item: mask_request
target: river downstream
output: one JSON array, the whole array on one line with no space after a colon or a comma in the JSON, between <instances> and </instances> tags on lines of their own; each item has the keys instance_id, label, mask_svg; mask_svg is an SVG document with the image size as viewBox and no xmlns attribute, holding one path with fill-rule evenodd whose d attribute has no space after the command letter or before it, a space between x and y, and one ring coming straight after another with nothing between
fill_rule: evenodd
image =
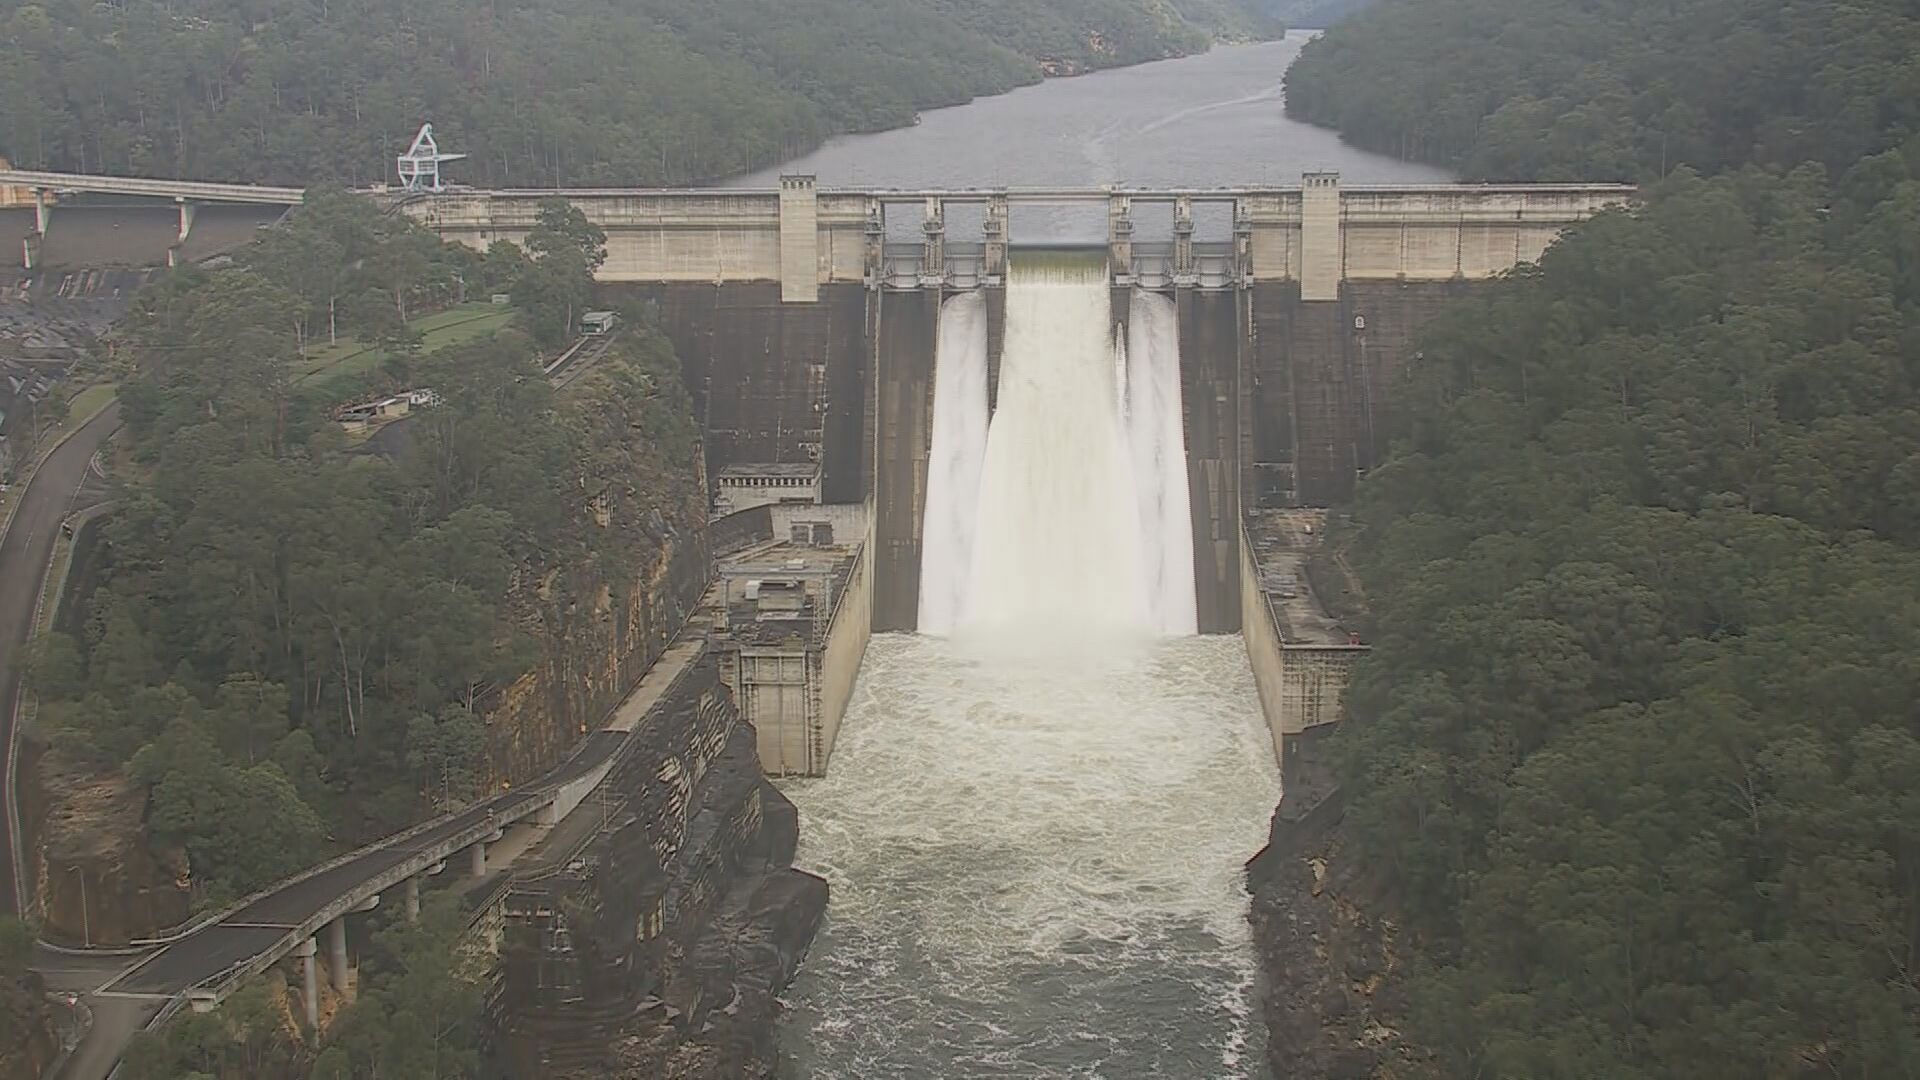
<instances>
[{"instance_id":1,"label":"river downstream","mask_svg":"<svg viewBox=\"0 0 1920 1080\"><path fill-rule=\"evenodd\" d=\"M1280 786L1242 642L1236 637L1117 638L1096 648L1069 648L1073 634L1034 635L1023 649L959 638L880 635L871 644L826 778L783 785L801 811L800 865L826 876L834 889L826 922L792 988L779 1042L794 1078L1239 1077L1264 1073L1242 865L1262 844ZM1175 186L1297 185L1302 171L1338 171L1349 185L1446 181L1444 172L1354 150L1329 133L1284 118L1280 78L1307 38L1280 41L1050 83L927 115L915 128L835 140L811 155L733 183L766 188L782 173L813 173L824 187ZM1105 219L1016 206L1010 230L1014 244L1101 237ZM949 236L970 227L950 217Z\"/></svg>"}]
</instances>

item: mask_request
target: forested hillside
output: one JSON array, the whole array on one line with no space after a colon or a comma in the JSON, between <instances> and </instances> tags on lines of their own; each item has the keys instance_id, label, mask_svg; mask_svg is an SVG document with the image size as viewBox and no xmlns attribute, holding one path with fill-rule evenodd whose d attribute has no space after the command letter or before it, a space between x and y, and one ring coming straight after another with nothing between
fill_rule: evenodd
<instances>
[{"instance_id":1,"label":"forested hillside","mask_svg":"<svg viewBox=\"0 0 1920 1080\"><path fill-rule=\"evenodd\" d=\"M0 154L25 167L294 183L382 181L419 123L432 119L446 146L473 154L458 175L471 183L507 186L685 183L766 166L838 132L909 124L915 112L1038 80L1040 56L1094 68L1204 49L1214 33L1244 34L1273 29L1232 0L1022 0L1018 3L947 0L433 0L402 4L357 0L193 0L182 3L0 0Z\"/></svg>"},{"instance_id":2,"label":"forested hillside","mask_svg":"<svg viewBox=\"0 0 1920 1080\"><path fill-rule=\"evenodd\" d=\"M1300 112L1342 123L1356 140L1462 164L1477 176L1662 176L1638 211L1607 214L1432 328L1404 394L1406 424L1393 456L1360 486L1356 559L1373 602L1377 645L1349 694L1353 720L1336 741L1348 805L1345 847L1418 946L1403 1030L1421 1047L1421 1075L1494 1080L1911 1077L1920 1066L1920 451L1920 141L1913 138L1920 41L1910 3L1776 3L1769 0L1391 2L1310 46L1289 87Z\"/></svg>"},{"instance_id":3,"label":"forested hillside","mask_svg":"<svg viewBox=\"0 0 1920 1080\"><path fill-rule=\"evenodd\" d=\"M549 207L524 252L499 244L484 260L352 196L317 193L289 224L264 236L227 269L177 271L144 291L117 333L125 426L120 509L107 525L110 557L75 635L50 634L33 669L43 726L58 757L87 769L127 775L145 791L147 833L156 848L185 851L199 905L219 904L305 866L324 854L471 798L491 771L482 719L495 694L534 665L530 593L568 610L576 589L627 588L653 553L637 522L701 511L695 431L674 356L664 339L636 326L562 399L541 375L534 342L517 329L429 353L404 320L455 299L460 282L512 291L530 327L567 323L546 308L580 306L604 239L563 203ZM335 334L380 341L391 351L383 369L365 374L368 387L430 387L442 400L409 422L409 451L391 457L354 446L328 412L341 388L300 382L302 355Z\"/></svg>"},{"instance_id":4,"label":"forested hillside","mask_svg":"<svg viewBox=\"0 0 1920 1080\"><path fill-rule=\"evenodd\" d=\"M1657 0L1528 3L1521 0L1384 0L1307 47L1287 76L1287 111L1297 118L1337 128L1357 145L1461 169L1470 178L1564 180L1645 179L1683 165L1713 171L1750 164L1787 167L1814 160L1838 169L1920 130L1920 22L1912 5L1898 0Z\"/></svg>"}]
</instances>

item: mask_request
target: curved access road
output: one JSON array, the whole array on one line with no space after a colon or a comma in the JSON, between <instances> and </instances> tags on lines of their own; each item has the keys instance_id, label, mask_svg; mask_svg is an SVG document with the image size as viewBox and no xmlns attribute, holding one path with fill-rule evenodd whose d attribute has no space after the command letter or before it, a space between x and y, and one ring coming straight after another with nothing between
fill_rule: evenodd
<instances>
[{"instance_id":1,"label":"curved access road","mask_svg":"<svg viewBox=\"0 0 1920 1080\"><path fill-rule=\"evenodd\" d=\"M66 437L35 470L0 539L0 786L0 845L6 860L0 864L0 901L9 915L20 912L21 862L17 849L20 833L15 811L15 756L21 733L16 730L26 647L61 521L67 514L86 477L92 457L119 425L119 402L111 403Z\"/></svg>"}]
</instances>

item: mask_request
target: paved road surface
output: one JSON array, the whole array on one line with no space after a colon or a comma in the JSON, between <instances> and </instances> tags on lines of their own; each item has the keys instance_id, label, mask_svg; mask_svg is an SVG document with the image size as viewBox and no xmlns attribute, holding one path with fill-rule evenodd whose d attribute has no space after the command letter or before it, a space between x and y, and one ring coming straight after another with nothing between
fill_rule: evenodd
<instances>
[{"instance_id":1,"label":"paved road surface","mask_svg":"<svg viewBox=\"0 0 1920 1080\"><path fill-rule=\"evenodd\" d=\"M439 822L434 827L375 849L305 879L289 883L220 920L160 949L151 959L110 984L113 993L172 995L212 978L268 949L273 943L338 898L414 856L444 844L458 834L481 824L487 814L527 798L518 791L498 795ZM605 761L626 741L626 733L601 730L590 735L564 764L544 778L542 783L562 783L586 774Z\"/></svg>"},{"instance_id":2,"label":"paved road surface","mask_svg":"<svg viewBox=\"0 0 1920 1080\"><path fill-rule=\"evenodd\" d=\"M12 759L16 741L14 724L25 645L59 525L85 479L91 457L119 424L119 406L115 401L85 424L41 465L26 490L4 538L0 538L0 786L12 779ZM0 791L0 902L7 913L18 912L13 841L14 792L9 785Z\"/></svg>"}]
</instances>

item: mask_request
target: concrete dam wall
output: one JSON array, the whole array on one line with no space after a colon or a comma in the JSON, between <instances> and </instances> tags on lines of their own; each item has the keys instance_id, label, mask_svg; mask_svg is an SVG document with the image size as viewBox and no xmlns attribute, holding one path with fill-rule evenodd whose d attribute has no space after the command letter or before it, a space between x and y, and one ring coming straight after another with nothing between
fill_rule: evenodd
<instances>
[{"instance_id":1,"label":"concrete dam wall","mask_svg":"<svg viewBox=\"0 0 1920 1080\"><path fill-rule=\"evenodd\" d=\"M645 289L683 361L686 380L704 424L709 470L766 462L818 462L824 503L873 502L872 606L874 632L914 630L918 623L940 307L953 290L826 287L814 303L782 303L771 283L729 285L665 285ZM1393 415L1395 382L1412 356L1412 342L1421 326L1472 285L1464 282L1349 283L1335 302L1302 301L1297 284L1231 290L1165 289L1178 313L1181 385L1198 625L1203 634L1241 630L1241 518L1260 505L1332 505L1350 497L1355 477L1383 455ZM989 364L998 375L994 346L1004 338L1004 289L988 287ZM1133 289L1115 289L1114 319L1125 326Z\"/></svg>"},{"instance_id":2,"label":"concrete dam wall","mask_svg":"<svg viewBox=\"0 0 1920 1080\"><path fill-rule=\"evenodd\" d=\"M541 197L568 197L608 233L613 256L602 277L651 300L678 352L703 425L711 475L733 467L817 468L820 502L870 503L872 631L911 631L919 625L942 303L958 293L984 293L988 411L996 409L1007 330L1008 205L1024 201L1105 205L1115 342L1127 344L1137 296L1148 293L1172 299L1176 322L1196 623L1202 633L1238 633L1243 619L1242 521L1260 507L1335 505L1351 497L1356 477L1381 459L1392 429L1396 391L1420 328L1467 288L1537 257L1563 229L1631 196L1631 189L1613 185L1468 185L1343 189L1336 176L1317 173L1295 188L1205 191L1046 191L834 192L816 190L808 177L789 178L777 192L502 192L449 195L409 203L402 209L450 239L481 245L525 229ZM1172 241L1135 238L1135 204L1171 204ZM978 241L947 236L947 204L984 204L986 225ZM1231 204L1230 240L1195 238L1195 203ZM904 242L892 226L903 208L919 236Z\"/></svg>"}]
</instances>

